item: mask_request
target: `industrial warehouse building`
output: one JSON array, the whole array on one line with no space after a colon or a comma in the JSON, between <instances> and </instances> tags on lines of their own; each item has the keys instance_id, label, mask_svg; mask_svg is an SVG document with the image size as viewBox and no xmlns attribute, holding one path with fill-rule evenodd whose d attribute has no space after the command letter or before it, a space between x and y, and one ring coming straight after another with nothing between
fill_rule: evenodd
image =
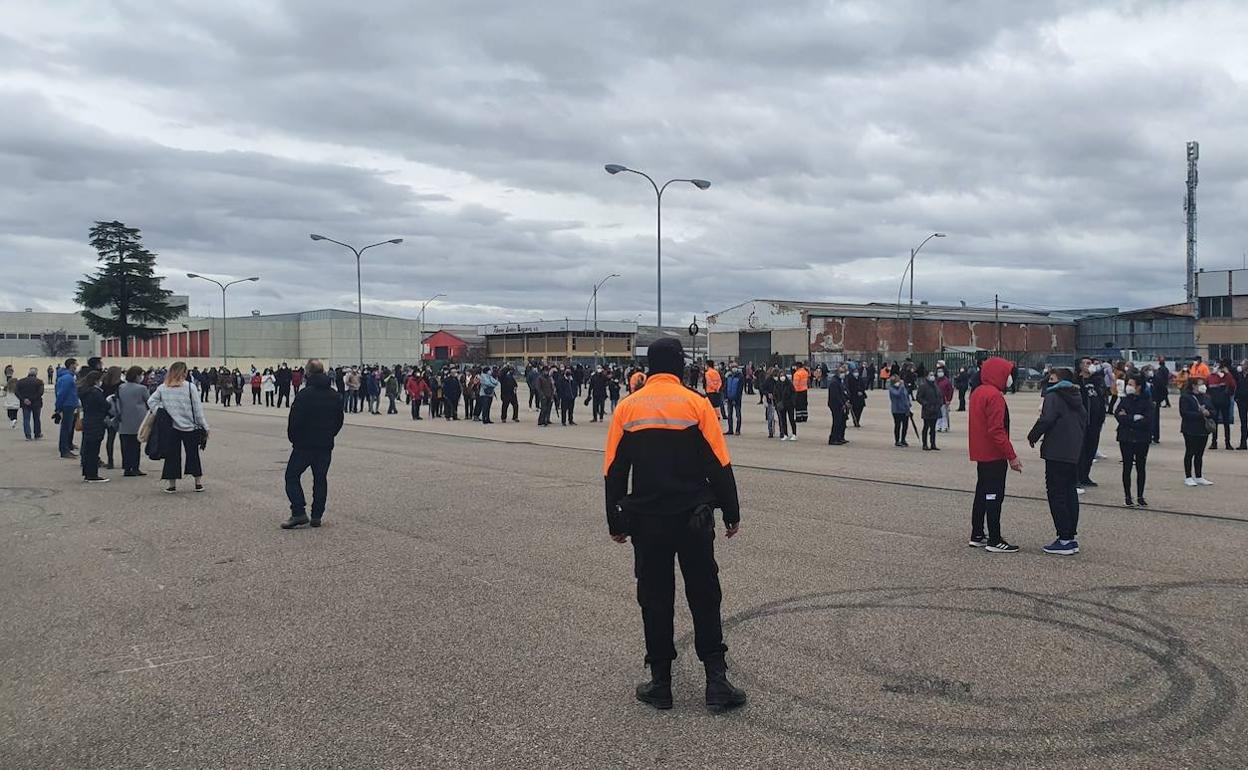
<instances>
[{"instance_id":1,"label":"industrial warehouse building","mask_svg":"<svg viewBox=\"0 0 1248 770\"><path fill-rule=\"evenodd\" d=\"M553 362L602 360L620 362L632 360L637 336L637 324L632 322L608 321L590 322L564 319L557 321L540 321L479 325L475 331L485 340L485 354L487 359L496 362L508 361L519 362L542 360Z\"/></svg>"},{"instance_id":2,"label":"industrial warehouse building","mask_svg":"<svg viewBox=\"0 0 1248 770\"><path fill-rule=\"evenodd\" d=\"M885 303L851 304L755 299L716 313L708 317L710 358L753 362L776 361L790 363L799 359L823 364L846 360L894 361L907 357L910 324L908 307ZM913 311L913 348L915 360L926 360L954 354L975 355L998 351L1028 363L1069 362L1076 353L1076 316L1054 312L1017 310L1006 306L996 309L916 305Z\"/></svg>"}]
</instances>

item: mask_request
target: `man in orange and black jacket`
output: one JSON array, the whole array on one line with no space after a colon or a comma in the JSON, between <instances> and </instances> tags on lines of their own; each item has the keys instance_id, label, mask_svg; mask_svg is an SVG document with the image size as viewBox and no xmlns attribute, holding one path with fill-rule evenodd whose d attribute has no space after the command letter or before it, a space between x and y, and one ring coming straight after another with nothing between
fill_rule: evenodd
<instances>
[{"instance_id":1,"label":"man in orange and black jacket","mask_svg":"<svg viewBox=\"0 0 1248 770\"><path fill-rule=\"evenodd\" d=\"M674 559L678 556L695 629L695 649L706 670L706 705L716 713L743 705L747 696L727 680L720 608L722 596L714 554L714 508L721 508L728 539L740 532L740 510L733 471L716 412L706 398L680 383L685 361L683 347L678 339L666 338L655 342L648 350L649 374L644 387L619 403L610 423L604 466L607 520L610 536L620 544L632 538L638 602L641 607L646 647L645 661L651 672L651 680L637 686L637 699L662 710L672 708L671 669L676 653L674 642Z\"/></svg>"}]
</instances>

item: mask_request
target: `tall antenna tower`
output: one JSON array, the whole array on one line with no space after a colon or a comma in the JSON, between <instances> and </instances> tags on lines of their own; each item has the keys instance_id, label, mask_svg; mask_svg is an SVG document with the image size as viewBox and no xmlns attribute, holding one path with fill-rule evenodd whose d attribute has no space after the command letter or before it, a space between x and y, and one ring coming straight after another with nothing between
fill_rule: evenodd
<instances>
[{"instance_id":1,"label":"tall antenna tower","mask_svg":"<svg viewBox=\"0 0 1248 770\"><path fill-rule=\"evenodd\" d=\"M1197 218L1196 189L1198 182L1199 143L1193 140L1186 143L1187 166L1187 192L1184 205L1186 216L1186 292L1187 302L1195 307L1196 297L1195 275L1197 268Z\"/></svg>"}]
</instances>

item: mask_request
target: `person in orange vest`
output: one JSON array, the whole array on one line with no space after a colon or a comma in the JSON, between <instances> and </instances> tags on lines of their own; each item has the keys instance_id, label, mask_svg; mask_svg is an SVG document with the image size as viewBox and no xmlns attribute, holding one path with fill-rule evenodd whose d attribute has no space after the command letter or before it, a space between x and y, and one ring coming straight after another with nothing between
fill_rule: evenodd
<instances>
[{"instance_id":1,"label":"person in orange vest","mask_svg":"<svg viewBox=\"0 0 1248 770\"><path fill-rule=\"evenodd\" d=\"M793 376L793 385L795 405L795 418L797 423L808 422L808 393L810 378L810 373L804 362L798 364Z\"/></svg>"},{"instance_id":2,"label":"person in orange vest","mask_svg":"<svg viewBox=\"0 0 1248 770\"><path fill-rule=\"evenodd\" d=\"M1210 368L1205 364L1200 356L1196 356L1195 360L1190 369L1190 378L1199 378L1207 381L1210 375Z\"/></svg>"},{"instance_id":3,"label":"person in orange vest","mask_svg":"<svg viewBox=\"0 0 1248 770\"><path fill-rule=\"evenodd\" d=\"M723 411L723 380L713 361L707 360L704 376L705 391L709 401L721 418L725 418Z\"/></svg>"},{"instance_id":4,"label":"person in orange vest","mask_svg":"<svg viewBox=\"0 0 1248 770\"><path fill-rule=\"evenodd\" d=\"M644 390L622 401L612 416L605 448L604 468L606 515L610 537L619 544L632 540L638 601L642 615L646 653L651 679L635 688L637 700L659 709L672 709L671 671L676 652L674 641L674 559L678 559L694 624L694 648L706 671L705 704L713 713L744 706L747 694L727 681L721 610L722 595L714 553L714 508L721 509L728 539L740 532L740 505L730 457L716 414L706 399L681 383L685 355L679 339L662 338L648 348L650 375Z\"/></svg>"}]
</instances>

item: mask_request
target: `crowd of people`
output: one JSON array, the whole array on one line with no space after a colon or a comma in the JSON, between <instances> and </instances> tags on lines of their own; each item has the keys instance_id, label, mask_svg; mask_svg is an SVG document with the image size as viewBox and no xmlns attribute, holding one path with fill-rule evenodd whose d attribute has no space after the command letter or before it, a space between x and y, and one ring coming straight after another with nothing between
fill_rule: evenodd
<instances>
[{"instance_id":1,"label":"crowd of people","mask_svg":"<svg viewBox=\"0 0 1248 770\"><path fill-rule=\"evenodd\" d=\"M1091 478L1105 423L1112 418L1122 463L1122 494L1126 506L1147 506L1148 449L1162 440L1162 410L1170 407L1171 389L1178 391L1179 428L1184 441L1183 483L1194 488L1213 484L1204 474L1204 452L1218 448L1248 450L1248 361L1207 364L1198 358L1171 373L1165 358L1145 365L1083 358L1074 369L1046 367L1040 378L1041 414L1028 437L1046 463L1046 487L1059 541L1073 539L1079 497L1099 484ZM202 404L212 401L223 407L240 407L244 388L251 387L251 405L287 409L310 382L304 366L190 369L178 362L167 368L104 368L101 358L91 357L83 368L70 358L50 376L60 457L80 460L84 480L97 484L110 480L99 471L120 465L126 477L145 475L140 466L140 442L156 445L147 454L164 462L162 476L169 492L185 474L195 479L195 490L203 490L202 450L209 434ZM708 399L726 436L742 436L746 399L757 396L768 438L793 442L809 418L811 390L823 389L833 422L827 444L846 446L848 427L862 428L866 404L873 392L882 389L891 413L894 447L907 448L913 430L925 451L941 451L937 435L952 430L953 414L966 411L970 392L972 457L976 452L975 400L985 384L1004 394L1017 391L1019 368L1014 364L993 358L1000 363L964 366L955 372L941 360L930 369L909 360L878 365L863 361L810 365L687 363L679 380ZM317 361L324 392L313 399L331 399L338 413L383 414L398 414L400 399L411 419L467 420L487 425L519 421L521 382L539 426L577 426L577 403L589 408L590 422L605 421L623 397L645 386L648 371L641 366L565 364L447 365L340 366L328 371ZM27 440L42 440L42 406L47 387L34 368L19 380L9 366L5 373L5 400L11 427L16 430L19 413ZM979 483L995 499L986 507L977 495L971 544L997 550L999 531L981 525L1004 496L1004 457L995 457L992 472ZM1236 411L1240 427L1237 446L1231 442ZM154 424L158 412L168 424Z\"/></svg>"}]
</instances>

